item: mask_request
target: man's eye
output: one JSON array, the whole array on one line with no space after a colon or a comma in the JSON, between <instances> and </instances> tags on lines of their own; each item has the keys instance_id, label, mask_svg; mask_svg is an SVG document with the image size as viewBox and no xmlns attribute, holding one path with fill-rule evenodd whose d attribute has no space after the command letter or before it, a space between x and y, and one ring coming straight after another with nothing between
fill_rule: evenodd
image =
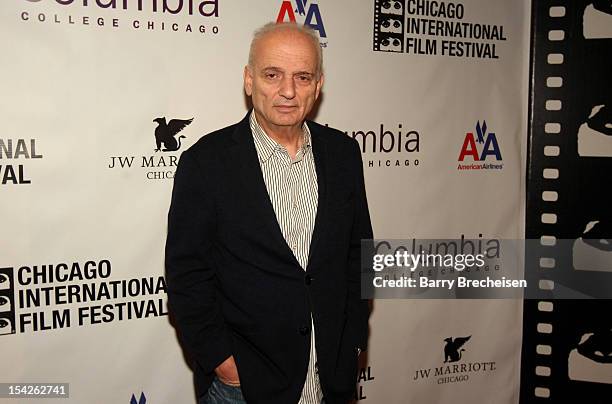
<instances>
[{"instance_id":1,"label":"man's eye","mask_svg":"<svg viewBox=\"0 0 612 404\"><path fill-rule=\"evenodd\" d=\"M275 73L268 73L264 76L266 76L266 78L273 79L278 77L279 76Z\"/></svg>"},{"instance_id":2,"label":"man's eye","mask_svg":"<svg viewBox=\"0 0 612 404\"><path fill-rule=\"evenodd\" d=\"M298 79L301 81L305 82L310 81L310 76L309 76L303 75L305 76L298 76Z\"/></svg>"}]
</instances>

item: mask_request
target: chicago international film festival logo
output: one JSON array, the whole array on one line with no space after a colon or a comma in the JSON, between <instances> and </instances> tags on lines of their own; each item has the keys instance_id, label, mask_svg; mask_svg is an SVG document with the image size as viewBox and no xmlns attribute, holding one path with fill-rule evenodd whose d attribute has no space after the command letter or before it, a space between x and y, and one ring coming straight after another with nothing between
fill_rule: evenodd
<instances>
[{"instance_id":1,"label":"chicago international film festival logo","mask_svg":"<svg viewBox=\"0 0 612 404\"><path fill-rule=\"evenodd\" d=\"M501 44L507 40L504 31L504 26L486 21L470 21L469 5L465 6L461 3L443 2L423 0L374 0L373 45L373 50L379 52L393 52L424 56L436 56L478 59L501 59Z\"/></svg>"},{"instance_id":2,"label":"chicago international film festival logo","mask_svg":"<svg viewBox=\"0 0 612 404\"><path fill-rule=\"evenodd\" d=\"M164 316L168 315L166 294L167 290L164 275L154 275L115 279L112 276L112 265L110 259L91 259L78 262L61 262L54 264L17 265L10 267L0 267L0 336L28 334L53 330L105 324L118 321L126 321Z\"/></svg>"},{"instance_id":3,"label":"chicago international film festival logo","mask_svg":"<svg viewBox=\"0 0 612 404\"><path fill-rule=\"evenodd\" d=\"M37 152L36 143L36 139L27 139L21 138L17 139L5 138L0 138L0 186L5 186L31 184L32 180L27 173L27 170L30 165L32 160L38 159L42 159L43 155Z\"/></svg>"},{"instance_id":4,"label":"chicago international film festival logo","mask_svg":"<svg viewBox=\"0 0 612 404\"><path fill-rule=\"evenodd\" d=\"M483 120L481 125L479 120L476 124L476 138L473 132L467 132L464 139L459 155L458 160L460 163L457 168L459 170L501 170L503 167L502 157L498 141L495 133L491 132L487 132L487 123ZM471 159L474 162L468 164Z\"/></svg>"}]
</instances>

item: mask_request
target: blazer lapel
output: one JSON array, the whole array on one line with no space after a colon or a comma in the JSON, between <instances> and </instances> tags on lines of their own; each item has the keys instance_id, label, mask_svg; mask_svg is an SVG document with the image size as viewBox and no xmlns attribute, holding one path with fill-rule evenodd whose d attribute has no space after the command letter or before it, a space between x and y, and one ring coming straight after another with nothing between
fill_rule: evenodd
<instances>
[{"instance_id":1,"label":"blazer lapel","mask_svg":"<svg viewBox=\"0 0 612 404\"><path fill-rule=\"evenodd\" d=\"M315 163L315 167L317 176L318 192L318 204L313 232L310 245L308 264L306 270L309 271L312 261L315 256L321 238L324 233L326 220L328 199L327 196L328 171L327 162L328 156L325 135L317 131L314 125L309 125L312 141L312 147Z\"/></svg>"},{"instance_id":2,"label":"blazer lapel","mask_svg":"<svg viewBox=\"0 0 612 404\"><path fill-rule=\"evenodd\" d=\"M264 223L266 234L262 234L261 237L267 237L273 246L277 247L278 251L285 259L299 267L298 262L284 238L276 217L265 183L250 127L250 111L243 120L239 122L233 134L234 146L230 151L228 158L237 163L230 164L236 168L241 179L245 197L244 203L252 207L254 217L259 217Z\"/></svg>"}]
</instances>

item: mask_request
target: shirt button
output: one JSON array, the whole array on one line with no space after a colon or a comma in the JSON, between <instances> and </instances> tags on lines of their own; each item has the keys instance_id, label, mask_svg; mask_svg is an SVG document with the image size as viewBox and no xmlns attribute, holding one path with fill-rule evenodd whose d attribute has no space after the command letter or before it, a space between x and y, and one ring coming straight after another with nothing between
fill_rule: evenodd
<instances>
[{"instance_id":1,"label":"shirt button","mask_svg":"<svg viewBox=\"0 0 612 404\"><path fill-rule=\"evenodd\" d=\"M304 336L308 335L309 331L309 328L306 326L301 326L299 329L299 333L303 336Z\"/></svg>"},{"instance_id":2,"label":"shirt button","mask_svg":"<svg viewBox=\"0 0 612 404\"><path fill-rule=\"evenodd\" d=\"M310 285L311 284L313 279L312 276L307 274L304 279L304 281L306 285Z\"/></svg>"}]
</instances>

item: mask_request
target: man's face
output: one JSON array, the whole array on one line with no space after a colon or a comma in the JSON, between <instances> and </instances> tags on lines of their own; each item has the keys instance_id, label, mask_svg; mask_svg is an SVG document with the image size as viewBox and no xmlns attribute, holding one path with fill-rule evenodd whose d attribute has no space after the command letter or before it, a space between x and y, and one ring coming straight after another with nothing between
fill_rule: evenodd
<instances>
[{"instance_id":1,"label":"man's face","mask_svg":"<svg viewBox=\"0 0 612 404\"><path fill-rule=\"evenodd\" d=\"M252 67L245 67L244 78L244 85L247 95L251 96L258 121L263 128L275 131L300 127L303 121L311 110L319 94L323 81L323 77L317 77L317 52L311 40L301 33L287 30L282 30L264 35L256 45Z\"/></svg>"}]
</instances>

